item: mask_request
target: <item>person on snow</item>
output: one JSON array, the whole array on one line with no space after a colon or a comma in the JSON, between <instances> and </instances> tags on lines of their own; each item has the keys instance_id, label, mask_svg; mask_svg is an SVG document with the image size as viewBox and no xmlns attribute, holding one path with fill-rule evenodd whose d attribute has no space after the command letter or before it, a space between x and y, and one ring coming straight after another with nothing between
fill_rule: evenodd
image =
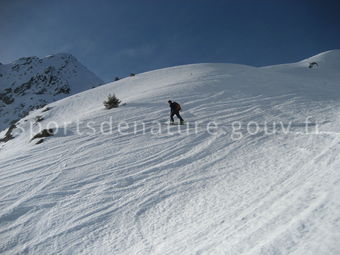
<instances>
[{"instance_id":1,"label":"person on snow","mask_svg":"<svg viewBox=\"0 0 340 255\"><path fill-rule=\"evenodd\" d=\"M180 109L181 111L181 106L176 102L172 102L170 99L168 102L171 110L170 113L171 124L175 123L174 122L174 118L173 118L175 114L180 120L180 124L183 124L184 122L184 121L180 114L179 113Z\"/></svg>"}]
</instances>

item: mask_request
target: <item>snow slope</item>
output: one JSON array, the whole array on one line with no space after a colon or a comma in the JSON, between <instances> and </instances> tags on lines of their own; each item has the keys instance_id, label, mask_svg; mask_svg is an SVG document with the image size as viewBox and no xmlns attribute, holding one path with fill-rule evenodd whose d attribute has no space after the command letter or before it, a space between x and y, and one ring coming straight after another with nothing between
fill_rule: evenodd
<instances>
[{"instance_id":1,"label":"snow slope","mask_svg":"<svg viewBox=\"0 0 340 255\"><path fill-rule=\"evenodd\" d=\"M104 83L104 82L80 63L76 58L69 54L59 53L60 54L51 55L41 59L37 57L29 57L21 58L9 64L0 64L0 131L8 127L12 121L15 121L27 115L29 111L39 108L49 103L63 98L72 94L78 93Z\"/></svg>"},{"instance_id":2,"label":"snow slope","mask_svg":"<svg viewBox=\"0 0 340 255\"><path fill-rule=\"evenodd\" d=\"M308 69L308 60L297 63L260 68L230 64L199 64L174 67L144 73L74 95L48 105L49 111L37 110L18 122L13 132L14 139L0 145L0 253L5 254L340 254L340 224L340 157L340 118L340 92L339 51L335 50L313 57L313 61L321 61L318 68ZM45 119L38 123L45 127L52 121L58 124L59 132L38 145L31 141L30 124L35 122L38 115ZM174 99L182 105L186 126L168 126L168 99ZM115 93L126 105L110 110L104 110L102 102L109 93ZM134 132L135 121L145 123L145 131ZM207 125L211 120L216 123L207 132Z\"/></svg>"}]
</instances>

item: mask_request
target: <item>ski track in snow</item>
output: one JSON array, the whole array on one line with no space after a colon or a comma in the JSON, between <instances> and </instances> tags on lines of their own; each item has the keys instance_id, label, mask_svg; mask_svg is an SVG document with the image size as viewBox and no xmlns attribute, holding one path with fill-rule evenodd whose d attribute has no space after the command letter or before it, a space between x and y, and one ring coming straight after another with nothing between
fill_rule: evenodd
<instances>
[{"instance_id":1,"label":"ski track in snow","mask_svg":"<svg viewBox=\"0 0 340 255\"><path fill-rule=\"evenodd\" d=\"M64 119L70 121L67 134L49 138L43 144L35 146L20 136L0 150L9 152L0 154L0 254L335 254L340 253L340 215L340 176L339 169L340 135L336 134L336 129L339 124L339 102L332 100L312 100L294 90L279 87L260 94L249 89L260 80L255 79L256 69L234 65L210 65L206 64L172 68L148 73L104 86L78 95L82 100L75 97L52 104L53 113L48 113L53 120L60 121ZM215 134L208 134L203 128L195 134L178 133L153 135L140 133L120 135L116 129L109 135L97 134L89 135L76 133L75 119L93 120L95 129L100 129L100 123L112 117L115 123L122 119L128 122L142 120L148 123L168 115L166 101L170 95L183 104L183 117L187 120L198 120L204 123L215 121L221 125ZM255 135L245 134L241 140L232 140L230 125L233 121L264 123L281 119L286 125L292 120L292 132L286 134L281 131L274 135L267 135L261 132ZM102 100L112 89L129 103L115 110L109 111L101 109ZM325 133L309 134L302 133L307 115L321 122L320 129ZM81 100L88 102L89 107L82 105L84 113L78 116L73 110ZM187 126L169 127L165 125L161 129L184 130ZM276 74L277 80L287 78L286 74ZM247 77L247 71L251 80L245 80L237 77ZM266 86L272 86L269 77ZM194 126L190 124L188 130L194 130ZM238 81L239 86L230 87Z\"/></svg>"}]
</instances>

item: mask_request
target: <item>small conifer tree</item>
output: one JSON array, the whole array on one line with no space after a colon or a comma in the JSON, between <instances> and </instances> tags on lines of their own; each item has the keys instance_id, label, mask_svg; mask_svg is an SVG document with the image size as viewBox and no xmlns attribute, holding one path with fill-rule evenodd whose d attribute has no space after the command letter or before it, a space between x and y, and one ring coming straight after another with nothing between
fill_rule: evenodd
<instances>
[{"instance_id":1,"label":"small conifer tree","mask_svg":"<svg viewBox=\"0 0 340 255\"><path fill-rule=\"evenodd\" d=\"M110 94L107 99L107 100L103 102L104 105L106 109L110 109L119 107L119 105L121 102L114 94L112 95Z\"/></svg>"}]
</instances>

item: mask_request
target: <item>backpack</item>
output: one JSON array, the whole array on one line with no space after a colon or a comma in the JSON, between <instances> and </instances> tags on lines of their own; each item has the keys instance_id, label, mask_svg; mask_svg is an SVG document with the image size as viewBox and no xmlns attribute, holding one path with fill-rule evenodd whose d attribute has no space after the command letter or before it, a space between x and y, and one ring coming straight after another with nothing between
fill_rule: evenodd
<instances>
[{"instance_id":1,"label":"backpack","mask_svg":"<svg viewBox=\"0 0 340 255\"><path fill-rule=\"evenodd\" d=\"M173 102L174 108L175 110L180 111L181 110L181 106L176 102Z\"/></svg>"}]
</instances>

